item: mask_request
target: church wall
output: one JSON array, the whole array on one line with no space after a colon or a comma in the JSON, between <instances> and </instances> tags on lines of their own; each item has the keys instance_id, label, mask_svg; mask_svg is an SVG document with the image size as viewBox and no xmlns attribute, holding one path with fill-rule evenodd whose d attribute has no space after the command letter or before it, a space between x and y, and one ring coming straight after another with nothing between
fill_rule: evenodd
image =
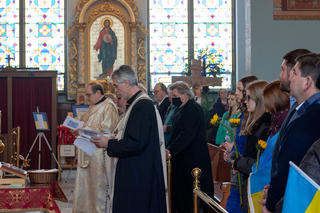
<instances>
[{"instance_id":1,"label":"church wall","mask_svg":"<svg viewBox=\"0 0 320 213\"><path fill-rule=\"evenodd\" d=\"M273 20L273 1L257 0L251 0L251 14L252 32L251 36L252 38L252 62L251 66L252 70L252 74L256 75L260 79L271 81L278 78L281 70L280 67L283 60L282 57L288 52L294 49L301 48L306 48L313 52L320 53L319 37L320 33L320 20Z\"/></svg>"}]
</instances>

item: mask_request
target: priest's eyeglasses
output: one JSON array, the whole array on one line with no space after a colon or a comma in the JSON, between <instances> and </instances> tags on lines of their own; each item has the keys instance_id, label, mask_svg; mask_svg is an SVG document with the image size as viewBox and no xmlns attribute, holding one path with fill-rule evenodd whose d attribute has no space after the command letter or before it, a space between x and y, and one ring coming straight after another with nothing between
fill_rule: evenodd
<instances>
[{"instance_id":1,"label":"priest's eyeglasses","mask_svg":"<svg viewBox=\"0 0 320 213\"><path fill-rule=\"evenodd\" d=\"M89 93L85 94L86 99L87 98L90 98L91 95L95 93Z\"/></svg>"}]
</instances>

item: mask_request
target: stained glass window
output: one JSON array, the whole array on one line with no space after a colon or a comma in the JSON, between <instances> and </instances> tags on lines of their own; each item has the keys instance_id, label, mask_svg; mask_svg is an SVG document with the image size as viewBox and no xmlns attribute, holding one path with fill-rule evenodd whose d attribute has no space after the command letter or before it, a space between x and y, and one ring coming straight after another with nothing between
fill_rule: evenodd
<instances>
[{"instance_id":1,"label":"stained glass window","mask_svg":"<svg viewBox=\"0 0 320 213\"><path fill-rule=\"evenodd\" d=\"M150 26L150 66L151 88L153 88L157 83L161 82L167 84L171 84L171 75L182 75L185 71L185 65L188 52L188 12L187 3L185 0L159 1L150 0Z\"/></svg>"},{"instance_id":2,"label":"stained glass window","mask_svg":"<svg viewBox=\"0 0 320 213\"><path fill-rule=\"evenodd\" d=\"M156 1L150 0L149 18L150 40L150 88L152 89L156 83L161 82L167 84L171 84L171 75L185 75L187 71L188 57L202 60L205 64L205 72L202 74L208 76L222 77L222 87L214 87L215 89L222 88L231 89L232 67L232 44L232 0L199 0L189 1L185 0L179 1L166 1L162 0ZM188 8L192 8L192 20L188 15ZM194 43L194 47L187 44ZM188 29L193 29L193 33L189 30Z\"/></svg>"},{"instance_id":3,"label":"stained glass window","mask_svg":"<svg viewBox=\"0 0 320 213\"><path fill-rule=\"evenodd\" d=\"M57 79L58 85L58 90L64 90L64 59L65 61L64 52L64 0L46 0L48 1L33 0L35 1L25 0L25 18L26 22L25 27L25 31L26 55L25 55L27 67L39 67L40 70L58 70L58 75Z\"/></svg>"},{"instance_id":4,"label":"stained glass window","mask_svg":"<svg viewBox=\"0 0 320 213\"><path fill-rule=\"evenodd\" d=\"M14 59L10 61L10 65L14 67L36 67L42 70L57 70L58 72L57 80L58 84L58 90L63 92L64 88L65 59L64 52L65 45L64 42L64 24L65 20L64 13L65 0L21 0L0 0L0 67L7 64L7 56ZM25 52L22 53L24 56L22 60L19 56L22 47ZM21 17L19 16L20 10L24 10L25 16ZM25 29L24 32L19 31L21 25L25 25ZM24 43L24 47L20 46Z\"/></svg>"},{"instance_id":5,"label":"stained glass window","mask_svg":"<svg viewBox=\"0 0 320 213\"><path fill-rule=\"evenodd\" d=\"M5 1L0 1L0 61L1 67L7 64L7 57L13 58L13 60L10 60L10 66L14 67L19 65L19 50L20 46L19 37L19 0L14 0L10 1L9 0Z\"/></svg>"},{"instance_id":6,"label":"stained glass window","mask_svg":"<svg viewBox=\"0 0 320 213\"><path fill-rule=\"evenodd\" d=\"M200 1L194 1L194 42L195 46L194 51L195 58L201 58L206 64L206 72L207 76L222 77L222 88L231 88L232 59L232 7L231 0L227 0L223 1L219 0L204 0ZM220 86L215 88L221 88Z\"/></svg>"}]
</instances>

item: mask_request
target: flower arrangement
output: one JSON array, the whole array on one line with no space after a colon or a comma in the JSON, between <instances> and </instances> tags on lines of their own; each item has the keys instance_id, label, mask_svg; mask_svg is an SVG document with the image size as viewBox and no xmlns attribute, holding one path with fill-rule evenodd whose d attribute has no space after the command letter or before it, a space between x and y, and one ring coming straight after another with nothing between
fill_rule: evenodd
<instances>
[{"instance_id":1,"label":"flower arrangement","mask_svg":"<svg viewBox=\"0 0 320 213\"><path fill-rule=\"evenodd\" d=\"M239 152L238 154L237 146L235 142L235 137L237 128L240 126L240 119L229 119L229 121L231 125L233 136L234 137L232 137L230 129L224 124L221 121L222 118L215 114L211 120L210 124L218 126L219 125L223 125L228 131L230 138L234 144L236 156L237 159L239 156ZM242 205L242 192L241 179L239 171L237 174L238 176L239 187L240 201Z\"/></svg>"},{"instance_id":2,"label":"flower arrangement","mask_svg":"<svg viewBox=\"0 0 320 213\"><path fill-rule=\"evenodd\" d=\"M258 151L257 153L257 157L256 170L257 170L259 162L260 155L263 153L267 145L266 141L260 140L259 140L257 145L256 143L256 147Z\"/></svg>"}]
</instances>

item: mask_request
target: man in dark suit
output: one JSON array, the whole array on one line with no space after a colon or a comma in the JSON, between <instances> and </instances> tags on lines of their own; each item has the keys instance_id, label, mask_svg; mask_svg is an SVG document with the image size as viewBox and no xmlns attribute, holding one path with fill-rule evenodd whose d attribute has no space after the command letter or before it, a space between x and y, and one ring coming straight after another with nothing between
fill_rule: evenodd
<instances>
[{"instance_id":1,"label":"man in dark suit","mask_svg":"<svg viewBox=\"0 0 320 213\"><path fill-rule=\"evenodd\" d=\"M171 103L167 95L167 90L166 86L162 83L158 83L154 88L153 94L154 93L155 100L157 103L157 108L159 111L160 116L163 124L164 122L164 118L168 108L169 107Z\"/></svg>"},{"instance_id":2,"label":"man in dark suit","mask_svg":"<svg viewBox=\"0 0 320 213\"><path fill-rule=\"evenodd\" d=\"M271 174L271 181L268 189L266 202L260 202L261 204L265 204L262 208L262 212L274 212L277 202L283 197L286 187L289 168L289 161L291 161L297 165L299 165L303 157L311 146L320 136L320 132L314 130L319 129L320 112L320 81L319 77L320 71L320 57L316 54L312 53L299 56L293 69L290 73L290 93L296 100L297 106L292 113L291 117L286 126L282 137L277 155L275 158L275 166Z\"/></svg>"}]
</instances>

